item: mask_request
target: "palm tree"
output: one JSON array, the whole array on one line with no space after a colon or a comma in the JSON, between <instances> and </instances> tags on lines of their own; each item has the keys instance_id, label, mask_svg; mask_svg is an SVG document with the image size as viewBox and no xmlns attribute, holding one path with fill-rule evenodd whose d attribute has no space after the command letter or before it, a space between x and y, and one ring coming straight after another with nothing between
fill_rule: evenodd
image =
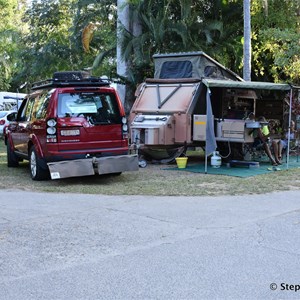
<instances>
[{"instance_id":1,"label":"palm tree","mask_svg":"<svg viewBox=\"0 0 300 300\"><path fill-rule=\"evenodd\" d=\"M187 0L180 0L178 6L178 1L170 0L159 1L151 0L145 0L141 1L127 1L131 2L130 19L134 23L131 31L124 27L122 33L122 51L125 60L131 60L135 70L145 70L146 66L150 67L153 53L192 51L200 51L213 50L217 44L216 42L222 34L223 24L221 20L213 19L211 15L204 20L204 17L198 14L204 10L199 1ZM143 79L138 76L135 79L136 83Z\"/></svg>"}]
</instances>

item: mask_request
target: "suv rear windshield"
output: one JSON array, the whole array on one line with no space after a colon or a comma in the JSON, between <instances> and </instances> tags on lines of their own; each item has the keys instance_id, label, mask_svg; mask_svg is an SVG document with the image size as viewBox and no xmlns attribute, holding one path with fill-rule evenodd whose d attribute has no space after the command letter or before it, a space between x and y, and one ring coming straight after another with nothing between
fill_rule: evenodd
<instances>
[{"instance_id":1,"label":"suv rear windshield","mask_svg":"<svg viewBox=\"0 0 300 300\"><path fill-rule=\"evenodd\" d=\"M58 101L58 117L84 117L88 119L92 124L112 124L121 123L121 118L119 108L114 94L107 93L91 92L79 92L77 93L65 93L59 94Z\"/></svg>"}]
</instances>

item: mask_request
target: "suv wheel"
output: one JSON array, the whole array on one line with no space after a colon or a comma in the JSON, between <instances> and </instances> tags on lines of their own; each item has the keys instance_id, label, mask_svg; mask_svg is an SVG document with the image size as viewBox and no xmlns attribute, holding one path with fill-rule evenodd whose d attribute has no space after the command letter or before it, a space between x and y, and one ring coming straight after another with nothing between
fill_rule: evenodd
<instances>
[{"instance_id":1,"label":"suv wheel","mask_svg":"<svg viewBox=\"0 0 300 300\"><path fill-rule=\"evenodd\" d=\"M17 156L13 150L12 149L9 141L7 141L7 166L10 167L18 167L19 163L18 157Z\"/></svg>"},{"instance_id":2,"label":"suv wheel","mask_svg":"<svg viewBox=\"0 0 300 300\"><path fill-rule=\"evenodd\" d=\"M30 168L31 178L34 180L41 180L48 179L49 177L49 172L43 168L41 167L39 159L37 156L36 151L34 146L33 145L30 149L30 154L29 158Z\"/></svg>"}]
</instances>

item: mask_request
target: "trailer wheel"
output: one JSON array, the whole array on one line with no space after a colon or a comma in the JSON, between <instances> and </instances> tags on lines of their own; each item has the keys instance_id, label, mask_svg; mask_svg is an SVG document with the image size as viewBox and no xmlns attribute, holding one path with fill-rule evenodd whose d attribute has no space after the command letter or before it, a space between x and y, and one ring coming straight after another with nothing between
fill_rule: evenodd
<instances>
[{"instance_id":1,"label":"trailer wheel","mask_svg":"<svg viewBox=\"0 0 300 300\"><path fill-rule=\"evenodd\" d=\"M181 147L171 148L151 148L143 149L143 151L141 151L141 153L146 161L149 161L153 163L157 163L166 164L174 162L176 158L182 156L186 156L185 155L187 148L186 146L179 146ZM155 155L157 151L158 155Z\"/></svg>"}]
</instances>

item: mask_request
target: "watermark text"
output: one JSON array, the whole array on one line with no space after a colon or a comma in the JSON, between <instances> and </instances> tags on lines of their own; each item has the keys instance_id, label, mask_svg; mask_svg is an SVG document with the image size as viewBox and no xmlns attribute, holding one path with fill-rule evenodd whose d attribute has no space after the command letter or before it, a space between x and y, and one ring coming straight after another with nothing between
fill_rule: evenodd
<instances>
[{"instance_id":1,"label":"watermark text","mask_svg":"<svg viewBox=\"0 0 300 300\"><path fill-rule=\"evenodd\" d=\"M270 289L274 291L276 290L285 291L289 291L296 292L300 291L300 284L296 284L282 283L271 283L270 285Z\"/></svg>"}]
</instances>

